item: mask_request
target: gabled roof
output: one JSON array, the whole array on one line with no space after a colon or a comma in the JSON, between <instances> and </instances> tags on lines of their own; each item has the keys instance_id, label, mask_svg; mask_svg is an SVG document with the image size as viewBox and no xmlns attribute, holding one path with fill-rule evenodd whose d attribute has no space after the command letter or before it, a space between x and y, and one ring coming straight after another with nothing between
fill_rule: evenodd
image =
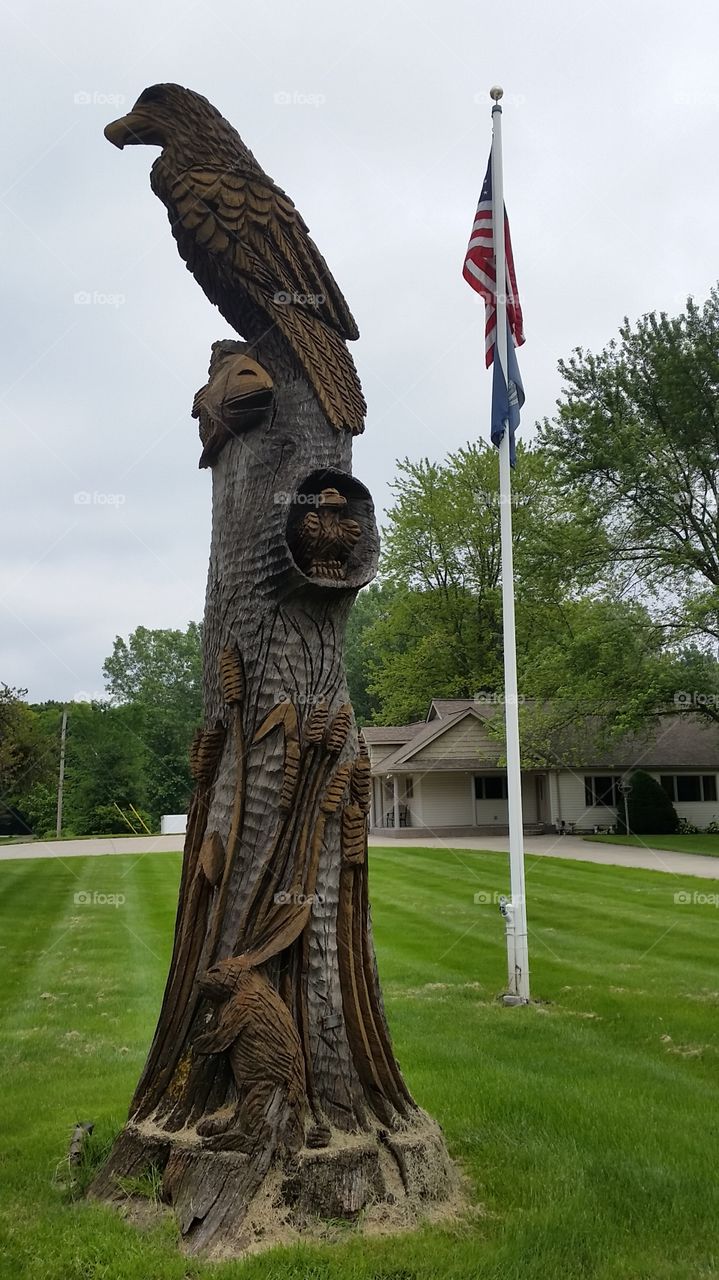
<instances>
[{"instance_id":1,"label":"gabled roof","mask_svg":"<svg viewBox=\"0 0 719 1280\"><path fill-rule=\"evenodd\" d=\"M480 710L480 706L474 699L468 698L458 698L448 699L433 699L429 708L426 719L427 723L439 718L443 719L453 715L460 711L468 709L473 706Z\"/></svg>"},{"instance_id":2,"label":"gabled roof","mask_svg":"<svg viewBox=\"0 0 719 1280\"><path fill-rule=\"evenodd\" d=\"M378 772L407 771L411 766L412 759L425 747L467 718L474 718L484 725L485 719L478 711L473 702L466 700L468 704L451 715L434 719L423 725L418 726L419 730L378 763ZM451 760L445 763L438 757L420 767L429 769L442 768L461 769L465 767L472 768L480 763L479 759L466 761ZM497 743L497 755L499 755L501 743Z\"/></svg>"},{"instance_id":3,"label":"gabled roof","mask_svg":"<svg viewBox=\"0 0 719 1280\"><path fill-rule=\"evenodd\" d=\"M368 744L401 744L409 741L412 736L424 728L424 722L416 722L412 724L401 726L367 726L362 729L363 735Z\"/></svg>"},{"instance_id":4,"label":"gabled roof","mask_svg":"<svg viewBox=\"0 0 719 1280\"><path fill-rule=\"evenodd\" d=\"M719 725L689 711L659 717L640 732L630 733L610 745L602 744L601 721L589 716L581 726L573 725L557 733L554 742L554 760L545 768L624 771L636 768L657 772L672 771L719 772ZM426 722L394 727L372 727L364 731L369 744L397 745L376 766L376 773L410 772L414 769L470 771L497 768L496 762L487 756L447 757L438 756L412 763L422 749L467 718L473 717L484 725L496 714L503 716L503 704L463 699L438 699L433 701ZM496 737L496 759L504 753L501 738Z\"/></svg>"}]
</instances>

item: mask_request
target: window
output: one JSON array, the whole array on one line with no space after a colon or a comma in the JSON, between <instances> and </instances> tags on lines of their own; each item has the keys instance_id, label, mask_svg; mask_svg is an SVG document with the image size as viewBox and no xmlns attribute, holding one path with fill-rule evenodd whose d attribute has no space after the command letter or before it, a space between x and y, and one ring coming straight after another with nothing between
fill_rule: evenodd
<instances>
[{"instance_id":1,"label":"window","mask_svg":"<svg viewBox=\"0 0 719 1280\"><path fill-rule=\"evenodd\" d=\"M717 798L716 775L662 775L660 781L662 786L673 802L715 802Z\"/></svg>"},{"instance_id":2,"label":"window","mask_svg":"<svg viewBox=\"0 0 719 1280\"><path fill-rule=\"evenodd\" d=\"M597 806L612 807L617 808L619 803L618 785L620 781L620 775L598 775L596 776L585 776L585 804L587 808Z\"/></svg>"},{"instance_id":3,"label":"window","mask_svg":"<svg viewBox=\"0 0 719 1280\"><path fill-rule=\"evenodd\" d=\"M493 800L506 799L508 795L508 788L506 775L483 775L474 777L474 786L475 798L479 800Z\"/></svg>"},{"instance_id":4,"label":"window","mask_svg":"<svg viewBox=\"0 0 719 1280\"><path fill-rule=\"evenodd\" d=\"M677 800L681 802L692 802L701 800L701 778L697 775L678 775L676 778L677 796Z\"/></svg>"}]
</instances>

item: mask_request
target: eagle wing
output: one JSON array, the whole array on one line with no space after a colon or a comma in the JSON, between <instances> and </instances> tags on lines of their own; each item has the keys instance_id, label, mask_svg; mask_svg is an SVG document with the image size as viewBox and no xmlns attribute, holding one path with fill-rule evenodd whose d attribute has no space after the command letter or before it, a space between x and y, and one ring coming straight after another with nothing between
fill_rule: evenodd
<instances>
[{"instance_id":1,"label":"eagle wing","mask_svg":"<svg viewBox=\"0 0 719 1280\"><path fill-rule=\"evenodd\" d=\"M158 192L164 199L181 256L211 301L216 304L229 323L242 335L248 297L282 333L309 377L323 409L332 425L349 427L355 433L362 430L366 407L355 367L344 341L358 338L358 329L346 302L325 261L309 235L307 227L291 200L265 176L236 169L192 168L175 177L166 191Z\"/></svg>"}]
</instances>

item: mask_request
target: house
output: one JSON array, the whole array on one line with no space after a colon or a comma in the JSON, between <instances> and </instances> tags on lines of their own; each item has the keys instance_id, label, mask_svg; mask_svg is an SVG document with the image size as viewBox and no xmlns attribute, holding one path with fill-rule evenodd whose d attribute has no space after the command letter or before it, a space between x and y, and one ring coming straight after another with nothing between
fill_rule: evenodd
<instances>
[{"instance_id":1,"label":"house","mask_svg":"<svg viewBox=\"0 0 719 1280\"><path fill-rule=\"evenodd\" d=\"M392 827L396 835L420 831L444 834L506 834L508 827L506 771L502 768L503 743L489 725L494 716L503 717L504 706L495 702L465 699L435 699L425 721L400 726L364 728L372 769L371 829L376 832ZM702 829L718 818L717 781L719 773L719 727L689 712L659 718L644 734L628 735L610 752L592 744L591 726L572 743L565 741L554 767L522 768L522 800L525 834L538 834L550 831L588 831L613 828L623 799L618 783L637 767L655 776L670 794L678 815Z\"/></svg>"}]
</instances>

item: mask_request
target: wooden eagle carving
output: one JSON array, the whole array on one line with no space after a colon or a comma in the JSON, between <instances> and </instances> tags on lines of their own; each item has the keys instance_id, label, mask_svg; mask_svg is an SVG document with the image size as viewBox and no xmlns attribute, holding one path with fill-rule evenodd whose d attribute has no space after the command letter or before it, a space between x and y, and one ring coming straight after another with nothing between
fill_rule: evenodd
<instances>
[{"instance_id":1,"label":"wooden eagle carving","mask_svg":"<svg viewBox=\"0 0 719 1280\"><path fill-rule=\"evenodd\" d=\"M299 564L310 577L343 580L346 576L346 562L361 534L360 524L346 514L347 500L336 488L329 487L322 490L318 497L318 510L307 512L298 528L293 550Z\"/></svg>"},{"instance_id":2,"label":"wooden eagle carving","mask_svg":"<svg viewBox=\"0 0 719 1280\"><path fill-rule=\"evenodd\" d=\"M165 205L181 257L205 293L237 333L253 346L274 329L282 336L308 378L331 425L358 433L363 430L366 407L356 369L345 343L360 336L345 299L292 201L264 172L231 124L200 94L172 83L147 87L128 114L106 126L105 137L120 149L129 144L155 145L163 149L151 169L151 188Z\"/></svg>"}]
</instances>

